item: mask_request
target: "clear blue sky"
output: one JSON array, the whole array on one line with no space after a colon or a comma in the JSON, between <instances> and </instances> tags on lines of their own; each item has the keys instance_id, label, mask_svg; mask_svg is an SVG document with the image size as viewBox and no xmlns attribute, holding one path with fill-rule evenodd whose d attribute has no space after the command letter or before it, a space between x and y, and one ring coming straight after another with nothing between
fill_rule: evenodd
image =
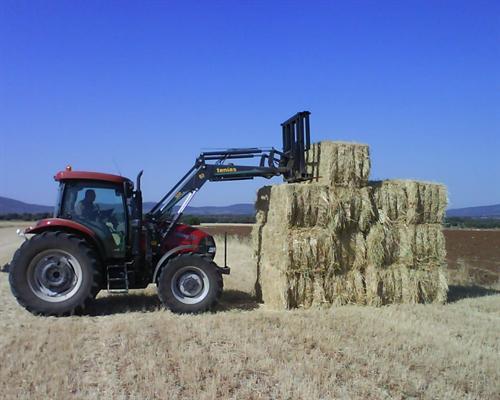
<instances>
[{"instance_id":1,"label":"clear blue sky","mask_svg":"<svg viewBox=\"0 0 500 400\"><path fill-rule=\"evenodd\" d=\"M71 163L75 169L104 171L133 177L144 168L144 199L157 200L192 164L200 149L245 146L280 146L280 122L298 110L311 110L312 138L366 142L372 147L372 178L414 178L447 183L452 207L500 203L500 1L337 1L323 2L229 1L183 2L119 1L0 1L0 195L34 203L53 204L55 195L54 173ZM193 205L221 205L253 201L256 188L268 182L262 179L251 182L207 184Z\"/></svg>"}]
</instances>

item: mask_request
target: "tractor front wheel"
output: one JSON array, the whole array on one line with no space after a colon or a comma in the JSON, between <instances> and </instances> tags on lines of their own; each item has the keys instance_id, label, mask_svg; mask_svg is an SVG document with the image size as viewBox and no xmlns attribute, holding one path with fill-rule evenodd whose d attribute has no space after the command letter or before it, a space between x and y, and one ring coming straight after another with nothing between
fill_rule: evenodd
<instances>
[{"instance_id":1,"label":"tractor front wheel","mask_svg":"<svg viewBox=\"0 0 500 400\"><path fill-rule=\"evenodd\" d=\"M182 254L169 261L162 270L158 282L158 295L163 304L172 311L178 313L198 313L207 311L213 308L217 303L222 292L223 284L222 277L215 263L209 258L203 255L197 254Z\"/></svg>"},{"instance_id":2,"label":"tractor front wheel","mask_svg":"<svg viewBox=\"0 0 500 400\"><path fill-rule=\"evenodd\" d=\"M20 304L29 311L35 314L59 316L70 315L82 311L98 292L100 279L97 257L95 253L85 240L79 237L62 232L44 232L33 237L24 243L16 252L10 266L9 279L12 292Z\"/></svg>"}]
</instances>

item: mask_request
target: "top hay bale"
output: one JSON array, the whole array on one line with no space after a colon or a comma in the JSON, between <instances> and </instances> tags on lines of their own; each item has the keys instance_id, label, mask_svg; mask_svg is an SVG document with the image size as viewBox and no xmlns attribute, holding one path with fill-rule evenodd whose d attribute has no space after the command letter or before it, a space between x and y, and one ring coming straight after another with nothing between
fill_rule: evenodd
<instances>
[{"instance_id":1,"label":"top hay bale","mask_svg":"<svg viewBox=\"0 0 500 400\"><path fill-rule=\"evenodd\" d=\"M306 154L307 172L312 175L313 181L322 184L332 186L355 187L362 187L367 185L370 171L370 164L369 149L368 145L352 143L342 142L323 141L321 142L312 144L310 149Z\"/></svg>"}]
</instances>

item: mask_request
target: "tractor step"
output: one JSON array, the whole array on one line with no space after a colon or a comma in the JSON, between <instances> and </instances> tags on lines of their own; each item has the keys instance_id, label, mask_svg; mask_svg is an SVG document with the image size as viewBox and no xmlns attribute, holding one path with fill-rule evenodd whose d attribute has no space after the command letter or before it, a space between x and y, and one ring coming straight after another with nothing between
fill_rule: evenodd
<instances>
[{"instance_id":1,"label":"tractor step","mask_svg":"<svg viewBox=\"0 0 500 400\"><path fill-rule=\"evenodd\" d=\"M128 271L127 264L121 264L117 265L107 265L107 289L108 293L128 293L129 289L129 274L134 271Z\"/></svg>"}]
</instances>

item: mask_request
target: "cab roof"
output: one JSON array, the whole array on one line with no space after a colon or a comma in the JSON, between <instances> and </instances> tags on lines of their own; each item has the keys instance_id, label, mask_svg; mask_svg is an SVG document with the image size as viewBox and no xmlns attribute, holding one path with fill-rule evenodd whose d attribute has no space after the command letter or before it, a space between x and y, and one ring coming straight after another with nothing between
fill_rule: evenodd
<instances>
[{"instance_id":1,"label":"cab roof","mask_svg":"<svg viewBox=\"0 0 500 400\"><path fill-rule=\"evenodd\" d=\"M119 184L122 184L126 182L130 182L129 179L121 176L104 173L93 172L81 171L70 171L66 170L57 172L54 178L56 181L77 180L85 180L100 181Z\"/></svg>"}]
</instances>

